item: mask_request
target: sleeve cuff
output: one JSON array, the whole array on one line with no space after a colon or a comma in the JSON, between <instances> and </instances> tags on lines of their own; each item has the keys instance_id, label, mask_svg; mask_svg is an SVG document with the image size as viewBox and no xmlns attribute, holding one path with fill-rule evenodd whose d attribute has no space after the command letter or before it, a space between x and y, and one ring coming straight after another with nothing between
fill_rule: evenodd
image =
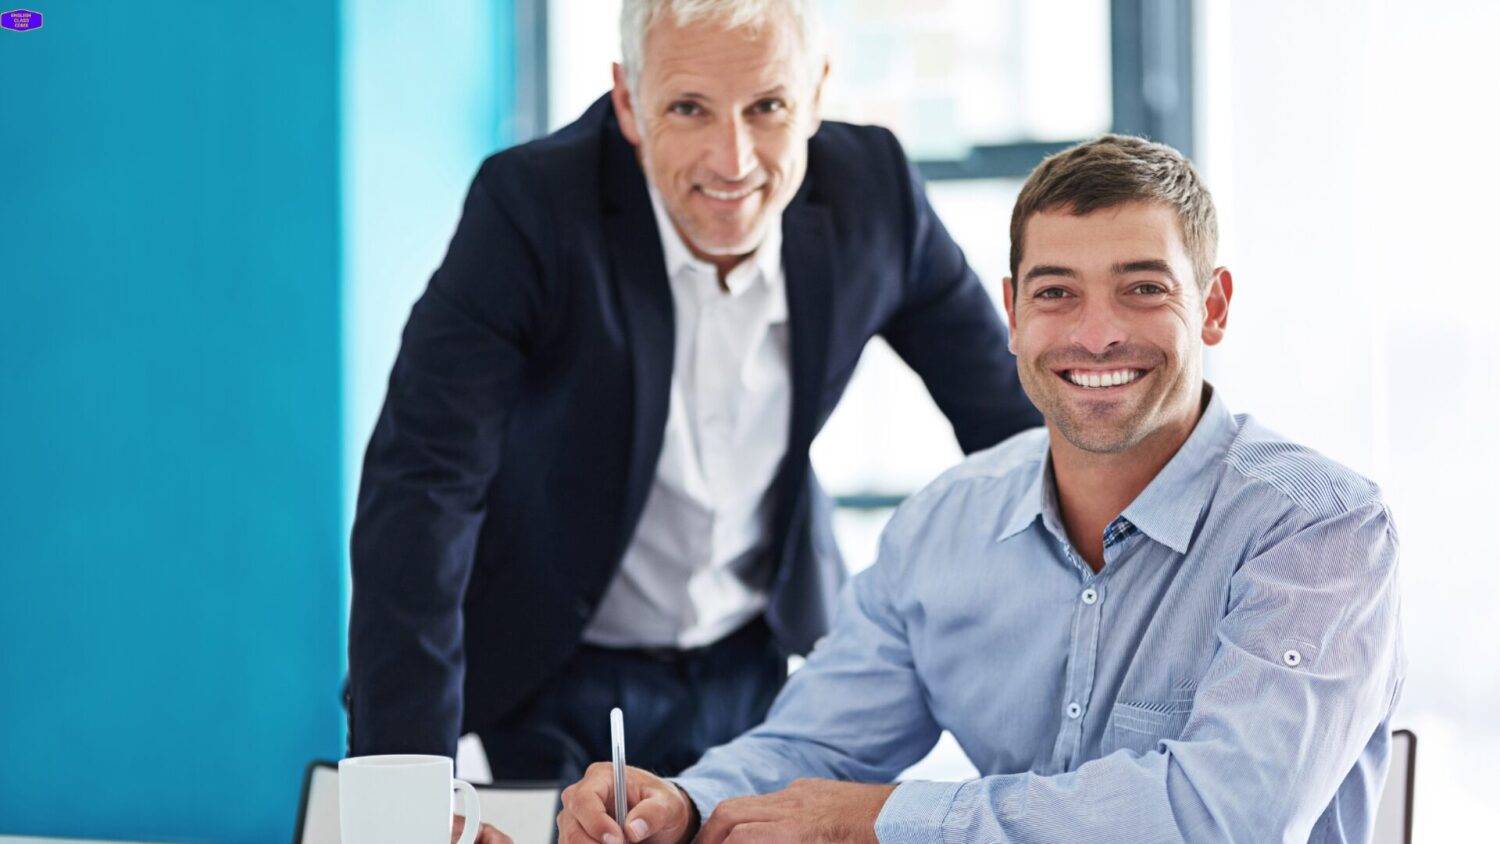
<instances>
[{"instance_id":1,"label":"sleeve cuff","mask_svg":"<svg viewBox=\"0 0 1500 844\"><path fill-rule=\"evenodd\" d=\"M942 838L943 823L963 783L950 782L909 781L899 785L887 800L876 821L875 829L878 841L884 844L925 844Z\"/></svg>"},{"instance_id":2,"label":"sleeve cuff","mask_svg":"<svg viewBox=\"0 0 1500 844\"><path fill-rule=\"evenodd\" d=\"M670 777L666 780L682 789L693 802L698 812L700 824L706 823L718 803L734 795L724 790L713 779L692 777Z\"/></svg>"}]
</instances>

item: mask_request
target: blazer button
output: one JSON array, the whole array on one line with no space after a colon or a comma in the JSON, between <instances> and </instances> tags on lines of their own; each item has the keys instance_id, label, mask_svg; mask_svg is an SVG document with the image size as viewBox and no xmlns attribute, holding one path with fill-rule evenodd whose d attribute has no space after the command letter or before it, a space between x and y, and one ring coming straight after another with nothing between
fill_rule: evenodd
<instances>
[{"instance_id":1,"label":"blazer button","mask_svg":"<svg viewBox=\"0 0 1500 844\"><path fill-rule=\"evenodd\" d=\"M593 613L594 607L591 601L584 597L580 597L575 600L574 607L575 612L580 620L588 620Z\"/></svg>"}]
</instances>

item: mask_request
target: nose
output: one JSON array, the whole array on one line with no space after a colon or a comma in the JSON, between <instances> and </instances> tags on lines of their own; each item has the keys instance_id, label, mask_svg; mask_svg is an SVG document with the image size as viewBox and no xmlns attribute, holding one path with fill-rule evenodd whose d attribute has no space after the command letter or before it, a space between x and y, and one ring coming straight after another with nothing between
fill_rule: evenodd
<instances>
[{"instance_id":1,"label":"nose","mask_svg":"<svg viewBox=\"0 0 1500 844\"><path fill-rule=\"evenodd\" d=\"M717 178L730 182L737 182L750 175L755 169L754 147L749 128L739 114L731 114L728 119L719 125L713 134L705 163Z\"/></svg>"},{"instance_id":2,"label":"nose","mask_svg":"<svg viewBox=\"0 0 1500 844\"><path fill-rule=\"evenodd\" d=\"M1070 342L1096 356L1102 356L1109 352L1113 346L1124 344L1129 337L1123 320L1119 318L1115 304L1107 297L1086 297L1079 310L1077 320L1070 333Z\"/></svg>"}]
</instances>

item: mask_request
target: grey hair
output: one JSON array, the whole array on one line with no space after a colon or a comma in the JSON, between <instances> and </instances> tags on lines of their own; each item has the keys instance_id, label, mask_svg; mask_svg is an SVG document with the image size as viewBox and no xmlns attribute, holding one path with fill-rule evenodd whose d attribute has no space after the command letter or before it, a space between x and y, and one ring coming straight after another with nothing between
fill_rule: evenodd
<instances>
[{"instance_id":1,"label":"grey hair","mask_svg":"<svg viewBox=\"0 0 1500 844\"><path fill-rule=\"evenodd\" d=\"M776 9L783 8L790 13L800 38L804 54L810 62L822 58L820 30L815 0L623 0L620 21L622 64L629 88L633 92L637 90L644 59L644 44L649 27L664 14L671 14L677 26L685 26L702 19L719 20L728 27L757 26L765 22Z\"/></svg>"}]
</instances>

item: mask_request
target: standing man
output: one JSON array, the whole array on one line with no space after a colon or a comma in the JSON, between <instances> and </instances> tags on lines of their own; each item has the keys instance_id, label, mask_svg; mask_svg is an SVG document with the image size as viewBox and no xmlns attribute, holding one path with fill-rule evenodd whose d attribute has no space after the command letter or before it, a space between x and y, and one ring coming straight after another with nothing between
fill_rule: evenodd
<instances>
[{"instance_id":1,"label":"standing man","mask_svg":"<svg viewBox=\"0 0 1500 844\"><path fill-rule=\"evenodd\" d=\"M761 721L785 678L785 654L806 652L827 629L844 570L831 533L831 508L809 467L808 446L832 410L868 340L879 333L919 373L967 452L986 447L1040 420L1022 393L999 314L936 216L892 134L877 128L819 122L819 98L827 67L806 0L625 0L613 90L568 128L487 159L473 184L447 255L411 314L365 463L354 531L349 693L350 753L454 753L460 733L479 732L498 779L554 778L574 764L608 756L607 711L624 707L632 762L668 774Z\"/></svg>"}]
</instances>

